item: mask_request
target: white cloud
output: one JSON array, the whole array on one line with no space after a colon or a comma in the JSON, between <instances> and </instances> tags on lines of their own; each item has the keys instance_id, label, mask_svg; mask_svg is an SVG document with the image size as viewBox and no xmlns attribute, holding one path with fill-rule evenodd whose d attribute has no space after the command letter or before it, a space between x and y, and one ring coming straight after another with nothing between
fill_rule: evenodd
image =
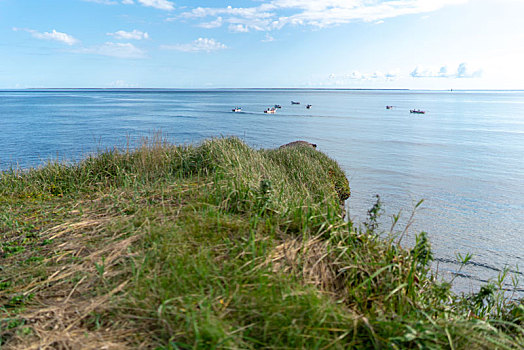
<instances>
[{"instance_id":1,"label":"white cloud","mask_svg":"<svg viewBox=\"0 0 524 350\"><path fill-rule=\"evenodd\" d=\"M182 51L183 52L209 52L221 50L227 48L227 46L213 39L203 38L198 38L198 39L188 44L164 45L161 46L162 49Z\"/></svg>"},{"instance_id":2,"label":"white cloud","mask_svg":"<svg viewBox=\"0 0 524 350\"><path fill-rule=\"evenodd\" d=\"M35 30L31 29L21 28L13 28L14 31L25 31L31 34L34 38L46 40L51 40L60 42L64 43L68 45L73 45L79 42L78 40L72 36L66 33L58 32L54 29L50 32L39 32Z\"/></svg>"},{"instance_id":3,"label":"white cloud","mask_svg":"<svg viewBox=\"0 0 524 350\"><path fill-rule=\"evenodd\" d=\"M211 29L221 27L223 23L223 18L221 17L219 17L215 20L210 22L202 23L198 26L200 27L208 29Z\"/></svg>"},{"instance_id":4,"label":"white cloud","mask_svg":"<svg viewBox=\"0 0 524 350\"><path fill-rule=\"evenodd\" d=\"M450 5L465 3L470 0L335 0L273 0L254 7L237 8L230 6L220 8L198 7L182 14L183 18L197 19L211 17L224 17L223 21L235 26L242 25L248 29L265 31L279 29L287 25L299 25L319 27L319 28L358 21L373 22L379 23L385 19L411 14L422 14L431 12Z\"/></svg>"},{"instance_id":5,"label":"white cloud","mask_svg":"<svg viewBox=\"0 0 524 350\"><path fill-rule=\"evenodd\" d=\"M457 69L456 76L458 78L477 78L482 76L482 70L480 69L472 71L468 68L466 63L460 63Z\"/></svg>"},{"instance_id":6,"label":"white cloud","mask_svg":"<svg viewBox=\"0 0 524 350\"><path fill-rule=\"evenodd\" d=\"M145 52L137 47L130 43L119 43L107 42L102 45L88 48L84 48L74 51L80 53L92 54L112 57L121 58L145 58Z\"/></svg>"},{"instance_id":7,"label":"white cloud","mask_svg":"<svg viewBox=\"0 0 524 350\"><path fill-rule=\"evenodd\" d=\"M198 7L188 12L183 13L180 17L188 19L197 19L209 17L214 17L218 20L220 17L220 23L229 23L229 30L234 31L247 32L250 28L259 31L268 30L271 25L272 17L275 17L275 14L270 12L265 11L265 9L272 9L271 5L264 4L260 6L248 8L234 8L230 6L223 8L208 8ZM213 23L214 21L203 23ZM226 19L222 18L227 15Z\"/></svg>"},{"instance_id":8,"label":"white cloud","mask_svg":"<svg viewBox=\"0 0 524 350\"><path fill-rule=\"evenodd\" d=\"M167 10L169 11L174 10L174 5L171 1L165 0L137 0L138 2L144 6L151 7L163 10Z\"/></svg>"},{"instance_id":9,"label":"white cloud","mask_svg":"<svg viewBox=\"0 0 524 350\"><path fill-rule=\"evenodd\" d=\"M417 66L410 74L411 77L416 78L478 78L482 76L482 69L472 69L468 67L467 63L460 63L457 68L451 71L449 70L448 66L443 66L439 68L426 68L421 66Z\"/></svg>"},{"instance_id":10,"label":"white cloud","mask_svg":"<svg viewBox=\"0 0 524 350\"><path fill-rule=\"evenodd\" d=\"M107 33L107 35L112 36L116 39L119 40L138 40L149 39L149 36L147 32L143 32L136 29L130 32L120 30L114 33Z\"/></svg>"},{"instance_id":11,"label":"white cloud","mask_svg":"<svg viewBox=\"0 0 524 350\"><path fill-rule=\"evenodd\" d=\"M231 32L235 32L242 33L249 32L249 29L247 25L239 24L230 24L228 28Z\"/></svg>"},{"instance_id":12,"label":"white cloud","mask_svg":"<svg viewBox=\"0 0 524 350\"><path fill-rule=\"evenodd\" d=\"M174 5L172 1L166 0L135 0L122 0L119 2L126 5L130 5L138 3L142 4L144 6L151 7L163 10L167 10L169 11L174 10ZM98 3L108 5L115 5L119 3L114 0L82 0L84 1Z\"/></svg>"},{"instance_id":13,"label":"white cloud","mask_svg":"<svg viewBox=\"0 0 524 350\"><path fill-rule=\"evenodd\" d=\"M426 68L421 66L417 66L410 74L411 77L416 78L425 78L429 77L434 78L445 78L450 77L447 66L443 66L438 69L432 68Z\"/></svg>"},{"instance_id":14,"label":"white cloud","mask_svg":"<svg viewBox=\"0 0 524 350\"><path fill-rule=\"evenodd\" d=\"M257 18L269 18L274 16L274 13L267 12L266 9L270 10L274 10L276 8L270 4L264 4L256 7L246 8L233 8L232 6L228 6L225 8L208 8L198 7L189 12L182 13L182 16L188 18L201 18L210 16L213 17L223 15L231 15L243 18L248 18L252 19Z\"/></svg>"}]
</instances>

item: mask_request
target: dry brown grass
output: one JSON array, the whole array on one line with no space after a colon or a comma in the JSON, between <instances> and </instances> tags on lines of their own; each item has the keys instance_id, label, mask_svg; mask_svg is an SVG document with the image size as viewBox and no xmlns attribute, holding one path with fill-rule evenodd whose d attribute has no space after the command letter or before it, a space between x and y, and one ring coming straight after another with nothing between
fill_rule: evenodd
<instances>
[{"instance_id":1,"label":"dry brown grass","mask_svg":"<svg viewBox=\"0 0 524 350\"><path fill-rule=\"evenodd\" d=\"M14 339L8 349L129 349L128 340L133 338L133 330L124 328L118 330L113 327L96 330L90 329L84 321L88 317L94 312L100 313L104 311L112 301L112 297L123 290L128 282L124 282L106 294L93 298L89 298L82 294L82 283L77 284L66 299L62 301L62 297L49 297L44 300L40 300L40 308L32 307L21 315L33 329L33 336ZM79 282L86 282L85 278Z\"/></svg>"},{"instance_id":2,"label":"dry brown grass","mask_svg":"<svg viewBox=\"0 0 524 350\"><path fill-rule=\"evenodd\" d=\"M312 285L320 289L321 291L335 295L342 287L337 277L336 264L334 264L336 257L331 251L329 242L319 236L305 239L305 240L300 237L290 238L286 239L273 250L268 256L268 259L260 266L270 266L274 272L281 272L301 276L306 284Z\"/></svg>"},{"instance_id":3,"label":"dry brown grass","mask_svg":"<svg viewBox=\"0 0 524 350\"><path fill-rule=\"evenodd\" d=\"M42 263L45 268L45 278L37 278L14 291L19 295L34 295L33 299L19 315L32 330L32 335L20 337L15 333L5 349L130 349L130 343L136 344L135 331L123 323L117 326L109 324L92 325L88 318L109 311L116 298L123 293L128 281L121 275L126 273L121 264L132 257L129 248L141 236L112 232L106 229L116 218L110 215L84 214L79 221L65 223L52 227L42 233L42 238L55 241L49 248L49 256ZM116 279L118 284L112 285Z\"/></svg>"}]
</instances>

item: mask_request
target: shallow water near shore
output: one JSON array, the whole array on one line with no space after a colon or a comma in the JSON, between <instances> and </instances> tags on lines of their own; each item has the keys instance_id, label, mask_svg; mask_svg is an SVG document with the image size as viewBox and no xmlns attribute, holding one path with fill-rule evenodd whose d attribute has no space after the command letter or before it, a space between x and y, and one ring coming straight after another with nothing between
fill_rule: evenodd
<instances>
[{"instance_id":1,"label":"shallow water near shore","mask_svg":"<svg viewBox=\"0 0 524 350\"><path fill-rule=\"evenodd\" d=\"M169 141L180 144L198 142L208 137L236 135L255 148L272 148L294 140L303 139L317 144L319 149L338 161L350 180L352 195L348 203L350 217L357 222L365 221L367 210L374 204L374 194L380 194L386 212L383 217L384 229L389 229L392 215L402 210L401 230L416 202L425 199L403 244L412 244L416 232L423 230L429 232L436 259L434 266L444 278L450 279L460 271L455 254L473 253L472 262L461 271L455 281L457 291L476 290L481 282L494 278L506 265L513 270L524 261L524 92L506 91L444 91L286 90L221 90L199 91L164 90L50 90L46 91L0 91L0 171L18 166L22 168L40 166L50 159L74 161L106 147L134 145L143 137L161 131ZM283 106L275 115L264 114L263 110L276 104ZM425 115L410 114L409 109L427 110ZM230 109L242 106L242 113L233 113ZM291 105L292 101L300 101L301 105ZM305 104L312 104L312 109L306 109ZM387 111L386 105L395 106Z\"/></svg>"}]
</instances>

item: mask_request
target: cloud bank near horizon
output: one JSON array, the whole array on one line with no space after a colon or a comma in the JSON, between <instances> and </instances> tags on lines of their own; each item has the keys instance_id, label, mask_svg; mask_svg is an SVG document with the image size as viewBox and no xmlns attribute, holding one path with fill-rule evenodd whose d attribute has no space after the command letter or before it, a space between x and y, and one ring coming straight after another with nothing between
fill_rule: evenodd
<instances>
[{"instance_id":1,"label":"cloud bank near horizon","mask_svg":"<svg viewBox=\"0 0 524 350\"><path fill-rule=\"evenodd\" d=\"M371 81L376 80L391 81L396 80L401 77L400 69L389 71L385 73L380 71L375 71L370 73L357 71L352 71L351 73L343 74L330 74L329 77L330 80L340 83L344 83L344 82L349 80L362 81Z\"/></svg>"},{"instance_id":2,"label":"cloud bank near horizon","mask_svg":"<svg viewBox=\"0 0 524 350\"><path fill-rule=\"evenodd\" d=\"M409 75L414 78L458 78L456 79L465 78L478 78L482 77L483 71L482 69L472 69L471 69L466 62L460 63L456 69L450 71L448 66L443 66L437 69L431 68L425 68L418 65Z\"/></svg>"},{"instance_id":3,"label":"cloud bank near horizon","mask_svg":"<svg viewBox=\"0 0 524 350\"><path fill-rule=\"evenodd\" d=\"M329 75L329 80L334 83L339 85L347 83L349 81L359 81L363 82L368 81L377 81L392 82L406 77L417 78L438 78L453 79L476 78L481 78L483 74L483 69L472 69L468 63L464 62L459 64L456 68L451 69L446 65L436 68L427 68L420 66L415 67L412 71L408 73L405 70L403 75L399 69L392 70L387 72L376 71L372 72L367 72L353 71L349 73L339 74L335 74L333 73Z\"/></svg>"}]
</instances>

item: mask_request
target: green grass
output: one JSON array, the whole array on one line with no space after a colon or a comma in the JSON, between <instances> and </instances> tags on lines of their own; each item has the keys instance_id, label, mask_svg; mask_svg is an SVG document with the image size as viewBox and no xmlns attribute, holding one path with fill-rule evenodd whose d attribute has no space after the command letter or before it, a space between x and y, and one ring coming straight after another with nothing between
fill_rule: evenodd
<instances>
[{"instance_id":1,"label":"green grass","mask_svg":"<svg viewBox=\"0 0 524 350\"><path fill-rule=\"evenodd\" d=\"M435 349L521 349L524 341L524 303L507 298L499 291L504 277L471 296L454 296L449 284L434 278L430 265L433 257L426 235L421 232L413 249L403 249L398 243L400 233L385 238L376 224L381 202L371 209L368 222L360 227L344 220L340 205L350 194L348 181L336 162L310 147L294 147L272 150L253 150L236 138L211 139L196 146L174 146L153 138L135 151L108 151L72 165L52 163L27 171L10 170L0 175L0 342L2 348L65 348L244 349L259 348L282 349L412 348Z\"/></svg>"}]
</instances>

